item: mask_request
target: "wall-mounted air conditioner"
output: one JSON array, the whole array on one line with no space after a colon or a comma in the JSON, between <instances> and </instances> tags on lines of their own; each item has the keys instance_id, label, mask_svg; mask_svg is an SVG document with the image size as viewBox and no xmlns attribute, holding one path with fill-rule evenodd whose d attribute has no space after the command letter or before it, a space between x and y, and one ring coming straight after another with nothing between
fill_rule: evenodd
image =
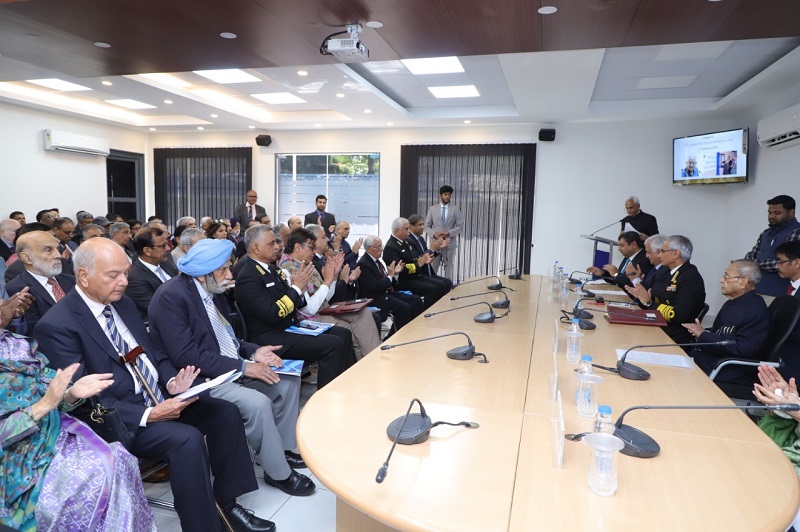
<instances>
[{"instance_id":1,"label":"wall-mounted air conditioner","mask_svg":"<svg viewBox=\"0 0 800 532\"><path fill-rule=\"evenodd\" d=\"M763 119L758 122L757 136L759 144L764 147L768 147L777 146L786 147L800 139L800 103Z\"/></svg>"},{"instance_id":2,"label":"wall-mounted air conditioner","mask_svg":"<svg viewBox=\"0 0 800 532\"><path fill-rule=\"evenodd\" d=\"M105 139L61 131L46 129L43 130L44 144L44 150L51 151L68 152L88 155L108 157L110 150L109 142Z\"/></svg>"}]
</instances>

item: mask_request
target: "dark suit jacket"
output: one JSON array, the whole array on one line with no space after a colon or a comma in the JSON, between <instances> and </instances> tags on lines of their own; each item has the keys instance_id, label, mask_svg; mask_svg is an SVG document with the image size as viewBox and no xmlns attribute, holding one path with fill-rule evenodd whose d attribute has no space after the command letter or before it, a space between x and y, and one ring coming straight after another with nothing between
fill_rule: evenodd
<instances>
[{"instance_id":1,"label":"dark suit jacket","mask_svg":"<svg viewBox=\"0 0 800 532\"><path fill-rule=\"evenodd\" d=\"M326 236L330 237L329 227L336 224L335 216L332 213L324 212L321 225L325 232ZM304 225L313 224L318 224L318 214L316 210L305 215L304 221Z\"/></svg>"},{"instance_id":2,"label":"dark suit jacket","mask_svg":"<svg viewBox=\"0 0 800 532\"><path fill-rule=\"evenodd\" d=\"M342 302L357 299L358 293L356 283L349 284L341 279L336 279L334 295L328 303ZM312 258L312 262L320 275L322 275L322 269L324 265L324 260L315 253Z\"/></svg>"},{"instance_id":3,"label":"dark suit jacket","mask_svg":"<svg viewBox=\"0 0 800 532\"><path fill-rule=\"evenodd\" d=\"M236 300L244 317L248 332L248 337L258 342L259 336L278 329L283 330L299 322L296 309L305 307L307 303L304 297L300 295L278 275L278 271L264 268L256 260L248 259L237 274L234 292Z\"/></svg>"},{"instance_id":4,"label":"dark suit jacket","mask_svg":"<svg viewBox=\"0 0 800 532\"><path fill-rule=\"evenodd\" d=\"M34 301L29 308L23 318L27 325L27 335L32 335L35 327L38 322L56 303L45 288L26 270L6 286L9 295L14 295L23 289L27 286L30 287L28 292L34 296ZM55 278L65 294L69 293L75 286L75 277L62 273Z\"/></svg>"},{"instance_id":5,"label":"dark suit jacket","mask_svg":"<svg viewBox=\"0 0 800 532\"><path fill-rule=\"evenodd\" d=\"M241 370L242 360L221 356L219 344L202 300L191 276L181 274L162 285L153 296L149 309L150 334L155 347L166 354L175 366L181 368L191 364L202 370L195 384L199 384L207 378L214 378L231 370ZM230 308L224 295L214 295L214 301L220 313L228 319ZM239 355L248 359L258 346L252 343L240 341Z\"/></svg>"},{"instance_id":6,"label":"dark suit jacket","mask_svg":"<svg viewBox=\"0 0 800 532\"><path fill-rule=\"evenodd\" d=\"M124 293L133 300L137 307L141 316L141 320L146 322L148 314L148 307L152 298L156 291L163 283L160 277L142 264L138 257L134 257L131 264L131 268L128 274L128 285ZM177 269L169 262L164 262L159 266L171 277L176 277L179 273Z\"/></svg>"},{"instance_id":7,"label":"dark suit jacket","mask_svg":"<svg viewBox=\"0 0 800 532\"><path fill-rule=\"evenodd\" d=\"M9 265L5 273L5 279L6 283L10 283L15 278L26 270L24 263L20 260L16 260L13 264ZM62 268L62 274L66 274L74 277L74 270L71 262L61 258Z\"/></svg>"},{"instance_id":8,"label":"dark suit jacket","mask_svg":"<svg viewBox=\"0 0 800 532\"><path fill-rule=\"evenodd\" d=\"M76 380L85 375L99 373L112 373L114 382L110 387L99 393L100 403L107 408L116 408L128 430L136 431L146 408L142 394L134 392L134 378L119 360L119 355L76 289L72 290L39 321L34 335L42 352L46 354L52 368L63 368L77 362L82 364L72 379ZM168 381L177 375L177 371L167 357L153 345L133 301L124 296L112 305L137 342L141 345L158 373L163 395L168 397L165 387Z\"/></svg>"},{"instance_id":9,"label":"dark suit jacket","mask_svg":"<svg viewBox=\"0 0 800 532\"><path fill-rule=\"evenodd\" d=\"M422 275L422 267L419 266L410 245L406 241L401 241L394 236L390 236L384 247L383 254L383 260L387 265L393 262L403 261L406 265L400 275L400 282L417 279Z\"/></svg>"},{"instance_id":10,"label":"dark suit jacket","mask_svg":"<svg viewBox=\"0 0 800 532\"><path fill-rule=\"evenodd\" d=\"M233 215L237 220L241 223L243 230L247 228L247 220L251 219L248 215L248 204L242 204L235 207ZM256 216L257 220L266 215L265 209L262 205L255 204ZM244 224L241 220L245 220Z\"/></svg>"},{"instance_id":11,"label":"dark suit jacket","mask_svg":"<svg viewBox=\"0 0 800 532\"><path fill-rule=\"evenodd\" d=\"M5 261L7 261L9 257L13 254L8 246L2 241L0 241L0 258L1 258Z\"/></svg>"},{"instance_id":12,"label":"dark suit jacket","mask_svg":"<svg viewBox=\"0 0 800 532\"><path fill-rule=\"evenodd\" d=\"M366 254L357 262L361 269L361 274L359 280L359 297L374 298L377 307L380 303L387 299L388 295L387 291L398 283L389 277L384 277L378 267L374 260L369 254Z\"/></svg>"},{"instance_id":13,"label":"dark suit jacket","mask_svg":"<svg viewBox=\"0 0 800 532\"><path fill-rule=\"evenodd\" d=\"M631 262L634 266L638 266L644 274L648 274L653 267L651 262L647 258L644 249L642 249L634 256ZM610 284L614 284L622 288L633 285L632 283L622 267L623 263L627 261L624 257L620 264L618 274L613 277L613 282ZM609 273L604 271L610 277L611 277Z\"/></svg>"}]
</instances>

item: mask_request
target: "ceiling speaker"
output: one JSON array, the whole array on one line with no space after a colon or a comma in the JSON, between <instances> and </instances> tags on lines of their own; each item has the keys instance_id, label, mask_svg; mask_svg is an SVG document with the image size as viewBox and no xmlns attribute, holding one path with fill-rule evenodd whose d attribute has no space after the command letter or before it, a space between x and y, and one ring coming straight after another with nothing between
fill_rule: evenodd
<instances>
[{"instance_id":1,"label":"ceiling speaker","mask_svg":"<svg viewBox=\"0 0 800 532\"><path fill-rule=\"evenodd\" d=\"M539 141L548 142L555 140L556 133L556 129L540 129L539 134L539 138L538 136Z\"/></svg>"},{"instance_id":2,"label":"ceiling speaker","mask_svg":"<svg viewBox=\"0 0 800 532\"><path fill-rule=\"evenodd\" d=\"M271 136L262 134L257 136L255 140L257 145L260 146L268 146L271 144L272 140Z\"/></svg>"}]
</instances>

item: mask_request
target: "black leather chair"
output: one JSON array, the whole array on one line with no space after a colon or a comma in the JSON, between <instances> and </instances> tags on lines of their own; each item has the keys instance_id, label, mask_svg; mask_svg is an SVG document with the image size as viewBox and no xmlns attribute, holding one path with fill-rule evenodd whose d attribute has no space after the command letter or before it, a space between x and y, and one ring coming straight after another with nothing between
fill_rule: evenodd
<instances>
[{"instance_id":1,"label":"black leather chair","mask_svg":"<svg viewBox=\"0 0 800 532\"><path fill-rule=\"evenodd\" d=\"M771 319L770 330L767 342L763 347L761 360L733 358L721 359L709 376L725 394L734 399L753 403L757 402L752 393L753 388L752 384L747 386L717 380L721 370L728 365L735 365L757 367L762 364L779 368L779 372L786 365L782 359L788 356L785 347L786 342L796 333L799 341L797 347L800 348L800 331L798 331L798 321L800 321L800 299L787 295L775 298L769 306Z\"/></svg>"}]
</instances>

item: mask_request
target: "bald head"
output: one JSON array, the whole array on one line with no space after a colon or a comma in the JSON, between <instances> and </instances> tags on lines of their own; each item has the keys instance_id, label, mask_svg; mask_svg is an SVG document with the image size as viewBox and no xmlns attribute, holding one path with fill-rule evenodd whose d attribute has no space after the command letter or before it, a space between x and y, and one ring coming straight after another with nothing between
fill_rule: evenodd
<instances>
[{"instance_id":1,"label":"bald head","mask_svg":"<svg viewBox=\"0 0 800 532\"><path fill-rule=\"evenodd\" d=\"M288 223L289 230L292 231L296 229L301 228L303 224L302 220L298 217L294 216L289 218Z\"/></svg>"},{"instance_id":2,"label":"bald head","mask_svg":"<svg viewBox=\"0 0 800 532\"><path fill-rule=\"evenodd\" d=\"M88 240L75 251L73 258L76 279L76 283L88 298L94 301L104 304L112 303L121 299L128 284L127 276L130 265L127 256L121 247L111 240L100 238Z\"/></svg>"},{"instance_id":3,"label":"bald head","mask_svg":"<svg viewBox=\"0 0 800 532\"><path fill-rule=\"evenodd\" d=\"M40 275L47 277L53 277L62 273L62 266L60 253L58 249L59 242L51 233L42 231L34 231L21 235L17 241L16 252L28 271Z\"/></svg>"}]
</instances>

